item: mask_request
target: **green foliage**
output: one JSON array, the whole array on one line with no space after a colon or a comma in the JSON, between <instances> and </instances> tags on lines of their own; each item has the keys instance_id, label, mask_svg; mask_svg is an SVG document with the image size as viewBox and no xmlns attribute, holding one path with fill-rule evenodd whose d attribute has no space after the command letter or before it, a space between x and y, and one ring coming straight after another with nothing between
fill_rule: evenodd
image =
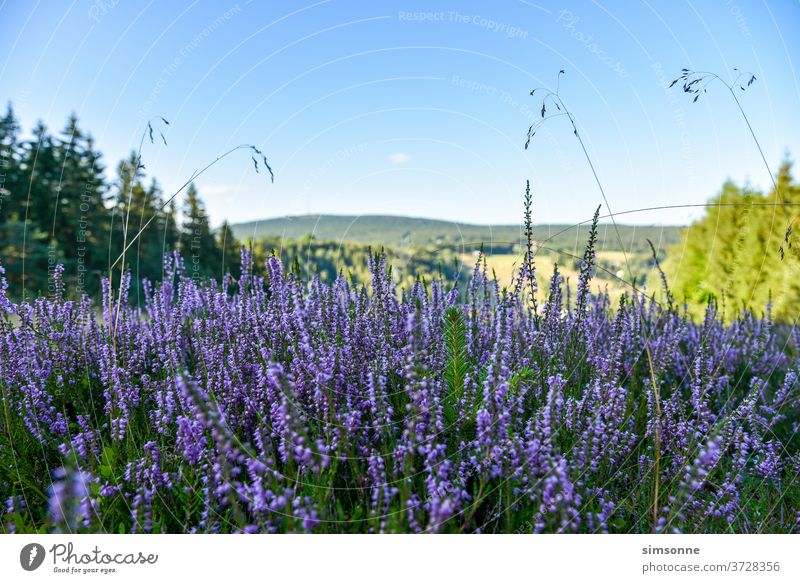
<instances>
[{"instance_id":1,"label":"green foliage","mask_svg":"<svg viewBox=\"0 0 800 583\"><path fill-rule=\"evenodd\" d=\"M268 219L231 225L240 238L251 237L255 239L283 237L287 239L298 240L310 233L320 240L378 245L399 249L410 247L425 248L448 248L456 252L477 250L482 241L488 254L510 253L516 250L521 251L526 242L525 231L518 225L479 225L410 217L373 215L359 216L337 215L304 215ZM587 220L583 225L549 224L531 225L531 235L535 244L544 244L556 250L568 250L577 254L589 234L590 224ZM680 241L680 226L642 226L618 225L620 235L629 253L649 253L647 238L660 242L662 247ZM597 250L614 251L620 250L617 236L612 225L604 223L599 226L597 237Z\"/></svg>"},{"instance_id":2,"label":"green foliage","mask_svg":"<svg viewBox=\"0 0 800 583\"><path fill-rule=\"evenodd\" d=\"M466 327L461 309L456 306L450 306L445 312L443 319L443 332L444 336L446 361L443 373L443 377L447 385L447 392L443 403L445 419L449 425L456 422L458 404L463 395L465 378L469 371L469 354L466 336Z\"/></svg>"},{"instance_id":3,"label":"green foliage","mask_svg":"<svg viewBox=\"0 0 800 583\"><path fill-rule=\"evenodd\" d=\"M368 265L372 249L371 245L320 240L308 235L297 240L268 237L254 243L254 263L261 267L272 252L297 276L303 279L318 277L323 281L332 282L340 274L355 282L366 283L372 280ZM451 250L440 250L430 246L422 248L385 249L387 261L392 267L393 280L401 287L409 289L418 279L428 281L440 277L451 280L457 277L462 268L459 256Z\"/></svg>"},{"instance_id":4,"label":"green foliage","mask_svg":"<svg viewBox=\"0 0 800 583\"><path fill-rule=\"evenodd\" d=\"M108 239L108 211L104 204L106 187L100 153L96 151L92 137L81 130L75 116L70 116L59 137L52 136L40 121L35 127L29 140L19 139L19 125L10 106L0 123L0 231L3 235L4 261L14 297L21 297L26 289L36 294L46 292L49 276L57 263L65 264L65 282L75 289L77 294L95 292L98 288L100 271L106 260Z\"/></svg>"},{"instance_id":5,"label":"green foliage","mask_svg":"<svg viewBox=\"0 0 800 583\"><path fill-rule=\"evenodd\" d=\"M0 256L9 284L9 293L14 299L48 293L56 264L64 264L64 280L69 296L98 295L102 276L109 275L109 268L123 252L127 243L134 242L125 252L124 268L132 273L131 299L135 302L143 301L142 279L156 281L162 278L164 255L180 248L190 274L194 269L200 277L220 277L228 271L238 274L240 252L239 243L225 223L217 234L211 229L208 216L196 188L192 184L186 197L184 220L180 221L173 201L166 204L160 187L155 180L147 180L139 154L132 153L117 165L117 178L111 183L106 177L101 153L96 150L93 138L79 127L77 118L72 114L58 136L53 136L41 122L35 126L29 139L20 139L20 127L10 104L0 120ZM113 274L115 285L121 272L118 267Z\"/></svg>"},{"instance_id":6,"label":"green foliage","mask_svg":"<svg viewBox=\"0 0 800 583\"><path fill-rule=\"evenodd\" d=\"M217 236L217 244L219 251L219 263L212 266L216 277L220 277L226 273L239 273L241 266L241 245L227 221L224 221L219 230Z\"/></svg>"},{"instance_id":7,"label":"green foliage","mask_svg":"<svg viewBox=\"0 0 800 583\"><path fill-rule=\"evenodd\" d=\"M155 281L161 278L164 252L170 252L164 246L164 238L175 239L175 233L166 234L162 231L168 224L168 216L162 209L160 186L153 180L147 185L137 154L132 152L128 159L119 163L117 170L118 177L114 187L114 206L112 210L112 225L110 233L109 258L112 263L152 218L151 227L144 230L125 254L125 270L129 269L133 272L131 296L139 303L142 299L141 279Z\"/></svg>"},{"instance_id":8,"label":"green foliage","mask_svg":"<svg viewBox=\"0 0 800 583\"><path fill-rule=\"evenodd\" d=\"M764 306L771 300L773 317L780 320L794 319L800 308L800 280L797 276L800 265L800 248L795 234L787 231L787 225L796 223L800 200L800 186L791 177L791 164L787 161L782 164L777 177L778 193L774 189L766 195L740 187L729 181L712 201L703 218L693 223L684 231L681 243L671 247L664 269L677 302L686 301L692 313L699 317L710 299L717 298L726 309L729 317L743 307Z\"/></svg>"},{"instance_id":9,"label":"green foliage","mask_svg":"<svg viewBox=\"0 0 800 583\"><path fill-rule=\"evenodd\" d=\"M199 197L195 185L191 184L188 188L184 203L184 220L181 227L180 242L181 253L186 261L187 271L194 277L209 277L214 275L212 265L218 261L220 254L216 240L211 231L209 217L202 202Z\"/></svg>"},{"instance_id":10,"label":"green foliage","mask_svg":"<svg viewBox=\"0 0 800 583\"><path fill-rule=\"evenodd\" d=\"M15 218L0 223L0 259L6 272L6 277L13 297L19 297L19 290L25 289L46 291L48 284L48 270L52 271L57 263L63 263L63 259L56 246L48 244L48 235L34 226L31 222L25 223Z\"/></svg>"}]
</instances>

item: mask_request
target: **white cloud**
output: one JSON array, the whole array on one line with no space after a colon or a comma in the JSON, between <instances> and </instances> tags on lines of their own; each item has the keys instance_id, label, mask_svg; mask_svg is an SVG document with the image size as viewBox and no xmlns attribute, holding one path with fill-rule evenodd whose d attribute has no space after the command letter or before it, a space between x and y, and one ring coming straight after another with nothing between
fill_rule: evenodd
<instances>
[{"instance_id":1,"label":"white cloud","mask_svg":"<svg viewBox=\"0 0 800 583\"><path fill-rule=\"evenodd\" d=\"M204 195L226 195L237 194L248 191L243 185L220 184L205 185L198 186L198 191L202 197Z\"/></svg>"},{"instance_id":2,"label":"white cloud","mask_svg":"<svg viewBox=\"0 0 800 583\"><path fill-rule=\"evenodd\" d=\"M390 161L395 164L402 164L407 162L412 158L409 154L402 152L397 152L390 155L389 158Z\"/></svg>"}]
</instances>

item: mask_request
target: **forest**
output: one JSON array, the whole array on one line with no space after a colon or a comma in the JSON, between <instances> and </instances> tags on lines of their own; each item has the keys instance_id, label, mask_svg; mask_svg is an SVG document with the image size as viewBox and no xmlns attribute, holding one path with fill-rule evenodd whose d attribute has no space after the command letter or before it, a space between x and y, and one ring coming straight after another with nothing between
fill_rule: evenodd
<instances>
[{"instance_id":1,"label":"forest","mask_svg":"<svg viewBox=\"0 0 800 583\"><path fill-rule=\"evenodd\" d=\"M317 240L313 234L267 235L239 242L226 222L214 230L197 188L190 184L180 206L150 177L136 152L118 163L114 180L107 180L101 153L73 115L57 137L39 123L25 140L10 106L2 121L2 254L0 258L0 497L4 501L3 532L211 532L445 532L550 533L647 532L792 532L798 525L797 348L797 250L792 203L800 200L788 160L779 170L775 191L764 195L727 182L699 221L665 238L672 243L666 258L641 231L630 255L612 247L617 226L600 225L598 207L577 248L568 239L550 244L534 229L530 185L526 186L520 244L470 251L429 238L389 249L363 241ZM121 268L111 269L128 244L132 248Z\"/></svg>"},{"instance_id":2,"label":"forest","mask_svg":"<svg viewBox=\"0 0 800 583\"><path fill-rule=\"evenodd\" d=\"M132 237L148 222L129 254L133 257L129 265L133 275L134 298L139 297L140 280L159 281L163 274L164 256L177 249L202 277L220 276L224 270L238 271L239 245L225 223L213 230L202 200L195 186L190 184L179 210L174 200L167 201L159 183L145 174L145 166L135 152L117 163L114 179L107 179L105 162L90 133L80 128L76 116L70 116L61 132L54 136L40 121L33 129L29 138L21 139L21 128L10 103L0 123L0 256L12 294L16 297L52 292L52 275L57 265L64 265L64 283L71 294L98 296L101 276L109 276L109 268L121 253L125 236Z\"/></svg>"},{"instance_id":3,"label":"forest","mask_svg":"<svg viewBox=\"0 0 800 583\"><path fill-rule=\"evenodd\" d=\"M520 262L524 239L521 226L484 226L399 217L304 216L213 227L200 194L193 183L177 198L168 198L155 178L147 176L145 166L135 151L116 164L114 177L109 179L102 153L74 115L68 118L62 130L55 135L39 121L25 139L11 103L0 121L0 257L12 298L51 293L54 268L63 264L63 282L70 297L99 296L101 277L120 278L108 269L120 257L126 238L138 237L126 255L131 275L131 301L142 305L142 280L156 282L164 278L164 260L178 251L196 278L220 278L226 273L239 275L241 246L247 247L257 271L271 254L278 256L293 273L305 277L316 274L324 281L334 281L339 273L363 284L370 280L366 257L384 249L396 283L409 288L417 279L458 278L465 284L479 250L483 249L491 268L511 273ZM709 300L715 299L730 316L745 308L771 306L772 316L784 320L794 318L800 308L799 247L792 244L796 236L792 229L800 203L800 187L793 177L788 155L776 173L776 187L765 193L727 181L709 202L703 216L685 228L600 224L597 245L600 283L619 293L635 289L665 297L655 269L656 258L665 272L670 295L680 304L685 303L694 317L700 317ZM588 234L589 224L532 226L539 261L576 273L581 265L580 246ZM550 275L540 272L540 288L545 291ZM500 274L499 286L512 283ZM648 243L654 242L655 258Z\"/></svg>"}]
</instances>

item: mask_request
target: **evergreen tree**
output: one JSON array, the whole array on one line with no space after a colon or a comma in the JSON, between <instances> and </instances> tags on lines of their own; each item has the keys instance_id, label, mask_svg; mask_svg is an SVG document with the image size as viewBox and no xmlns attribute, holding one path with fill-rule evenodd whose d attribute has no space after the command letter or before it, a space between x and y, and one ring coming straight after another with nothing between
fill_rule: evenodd
<instances>
[{"instance_id":1,"label":"evergreen tree","mask_svg":"<svg viewBox=\"0 0 800 583\"><path fill-rule=\"evenodd\" d=\"M141 285L142 280L156 281L162 277L164 253L170 251L164 247L164 231L158 228L166 223L166 214L161 210L162 204L160 188L155 180L145 186L143 169L135 152L119 164L117 170L118 177L115 186L115 202L113 215L112 240L109 260L112 265L124 254L123 260L117 264L117 269L123 267L133 273L131 298L138 302L143 301Z\"/></svg>"},{"instance_id":2,"label":"evergreen tree","mask_svg":"<svg viewBox=\"0 0 800 583\"><path fill-rule=\"evenodd\" d=\"M9 102L6 113L0 120L0 223L11 218L14 211L13 205L21 192L19 170L20 151L19 136L20 125L14 115L12 106Z\"/></svg>"},{"instance_id":3,"label":"evergreen tree","mask_svg":"<svg viewBox=\"0 0 800 583\"><path fill-rule=\"evenodd\" d=\"M18 283L18 288L11 292L18 296L25 296L29 291L35 294L48 292L56 264L64 262L64 257L55 235L54 210L59 190L60 173L55 141L40 120L33 129L32 138L21 143L18 166L16 192L12 195L11 214L17 218L7 225L6 236L10 237L7 250L12 279Z\"/></svg>"},{"instance_id":4,"label":"evergreen tree","mask_svg":"<svg viewBox=\"0 0 800 583\"><path fill-rule=\"evenodd\" d=\"M241 244L237 239L227 220L225 220L219 230L217 235L220 260L220 264L216 270L217 275L220 276L229 273L235 276L239 276L241 259Z\"/></svg>"},{"instance_id":5,"label":"evergreen tree","mask_svg":"<svg viewBox=\"0 0 800 583\"><path fill-rule=\"evenodd\" d=\"M771 297L773 316L780 319L794 318L800 306L800 283L797 274L800 269L800 251L796 235L787 232L787 226L793 223L798 228L797 206L800 202L800 187L791 177L791 163L787 160L782 165L777 176L778 192L773 189L766 195L741 188L727 181L721 192L712 200L703 218L693 223L685 230L682 243L670 249L665 267L674 294L679 300L684 299L695 314L700 315L710 297L724 298L730 316L735 316L740 309L764 306ZM785 252L782 258L779 251L782 246Z\"/></svg>"},{"instance_id":6,"label":"evergreen tree","mask_svg":"<svg viewBox=\"0 0 800 583\"><path fill-rule=\"evenodd\" d=\"M35 229L19 220L11 220L0 223L0 263L5 270L5 276L8 282L10 296L16 300L48 292L49 278L58 263L63 263L63 259L56 248L52 248L48 242L48 235L39 229ZM25 251L23 255L23 240L25 244Z\"/></svg>"},{"instance_id":7,"label":"evergreen tree","mask_svg":"<svg viewBox=\"0 0 800 583\"><path fill-rule=\"evenodd\" d=\"M170 253L178 249L180 241L180 231L177 224L177 210L174 200L171 200L162 211L162 217L160 221L160 231L162 238L162 246L165 253Z\"/></svg>"},{"instance_id":8,"label":"evergreen tree","mask_svg":"<svg viewBox=\"0 0 800 583\"><path fill-rule=\"evenodd\" d=\"M60 165L58 192L53 214L54 236L63 252L66 260L66 282L74 285L77 292L96 292L99 288L99 276L107 271L107 252L109 232L109 212L104 203L106 188L101 152L95 151L93 138L80 130L76 116L72 114L69 118L56 147L56 158Z\"/></svg>"},{"instance_id":9,"label":"evergreen tree","mask_svg":"<svg viewBox=\"0 0 800 583\"><path fill-rule=\"evenodd\" d=\"M180 239L180 250L186 262L187 271L192 277L199 278L219 276L215 271L215 265L220 263L219 254L220 252L215 238L211 230L208 216L194 184L190 183L184 203L183 220Z\"/></svg>"},{"instance_id":10,"label":"evergreen tree","mask_svg":"<svg viewBox=\"0 0 800 583\"><path fill-rule=\"evenodd\" d=\"M65 280L68 294L78 295L84 292L94 296L99 290L101 276L108 274L109 267L122 253L124 240L131 242L140 230L145 229L126 254L125 268L133 271L136 293L140 292L140 278L159 279L163 271L163 254L177 248L180 239L174 203L162 209L161 192L155 180L145 186L143 169L134 153L118 165L118 178L112 191L106 183L101 153L96 150L93 138L79 127L77 117L71 114L58 138L52 137L42 122L36 123L30 139L20 141L20 127L10 103L0 121L0 258L10 285L9 293L19 299L26 290L34 294L47 292L55 266L60 263L65 264Z\"/></svg>"},{"instance_id":11,"label":"evergreen tree","mask_svg":"<svg viewBox=\"0 0 800 583\"><path fill-rule=\"evenodd\" d=\"M49 134L45 125L40 120L33 129L32 138L23 144L23 152L20 166L22 187L20 194L20 215L32 222L34 227L46 232L52 239L55 231L53 219L55 206L59 191L60 172L54 139Z\"/></svg>"},{"instance_id":12,"label":"evergreen tree","mask_svg":"<svg viewBox=\"0 0 800 583\"><path fill-rule=\"evenodd\" d=\"M28 185L30 181L29 167L32 158L28 154L31 144L19 142L20 127L9 102L6 113L0 120L0 260L5 270L5 276L9 284L9 292L16 300L24 297L26 290L46 292L48 284L48 275L62 258L57 247L50 248L48 234L43 231L39 225L29 220L25 222L25 211L28 205ZM43 197L35 206L43 216L47 205L48 192L38 184L32 185L31 197ZM50 156L49 142L45 139L45 153L41 158L43 165ZM44 175L52 174L49 170ZM42 129L40 135L46 134Z\"/></svg>"}]
</instances>

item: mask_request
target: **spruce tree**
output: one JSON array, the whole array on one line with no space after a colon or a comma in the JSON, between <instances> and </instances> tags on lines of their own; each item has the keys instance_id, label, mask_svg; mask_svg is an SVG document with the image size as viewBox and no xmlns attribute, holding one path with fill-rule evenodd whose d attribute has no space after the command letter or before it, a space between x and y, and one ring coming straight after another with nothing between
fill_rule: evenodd
<instances>
[{"instance_id":1,"label":"spruce tree","mask_svg":"<svg viewBox=\"0 0 800 583\"><path fill-rule=\"evenodd\" d=\"M219 251L216 240L211 230L209 218L194 184L190 184L184 201L183 222L181 228L180 249L186 263L187 273L194 278L202 278L220 275L215 272L215 265L219 263Z\"/></svg>"},{"instance_id":2,"label":"spruce tree","mask_svg":"<svg viewBox=\"0 0 800 583\"><path fill-rule=\"evenodd\" d=\"M60 169L57 157L56 144L43 123L39 120L33 130L32 138L23 143L23 151L20 168L21 172L22 190L20 194L20 200L21 216L32 222L34 227L46 232L52 238L54 234L54 212L57 198L59 194Z\"/></svg>"},{"instance_id":3,"label":"spruce tree","mask_svg":"<svg viewBox=\"0 0 800 583\"><path fill-rule=\"evenodd\" d=\"M218 231L217 238L217 244L219 249L220 263L216 270L217 276L221 276L227 273L237 276L240 272L241 254L241 244L237 239L227 220L225 220L222 224Z\"/></svg>"},{"instance_id":4,"label":"spruce tree","mask_svg":"<svg viewBox=\"0 0 800 583\"><path fill-rule=\"evenodd\" d=\"M711 202L703 217L685 229L682 242L670 249L665 267L673 293L678 300L685 300L693 313L699 317L710 298L724 299L728 318L735 317L742 308L762 310L768 301L772 301L772 314L776 319L794 319L800 307L800 280L797 276L800 265L800 245L794 232L800 225L797 209L800 202L800 186L792 178L790 161L786 160L781 166L776 179L778 190L773 189L766 195L726 182L721 191Z\"/></svg>"},{"instance_id":5,"label":"spruce tree","mask_svg":"<svg viewBox=\"0 0 800 583\"><path fill-rule=\"evenodd\" d=\"M12 105L8 103L6 114L0 120L0 223L11 218L15 210L13 205L17 205L21 190L19 173L20 155L19 133L20 127L13 111Z\"/></svg>"},{"instance_id":6,"label":"spruce tree","mask_svg":"<svg viewBox=\"0 0 800 583\"><path fill-rule=\"evenodd\" d=\"M100 153L95 150L93 138L79 129L77 117L73 114L69 118L56 145L56 158L60 166L58 193L53 213L53 220L55 227L54 236L63 250L66 261L66 282L74 285L74 291L91 293L98 290L100 276L107 271L107 253L110 223L109 211L103 203L107 188Z\"/></svg>"},{"instance_id":7,"label":"spruce tree","mask_svg":"<svg viewBox=\"0 0 800 583\"><path fill-rule=\"evenodd\" d=\"M112 265L124 252L124 266L133 273L131 298L139 303L143 300L141 285L143 279L153 282L162 278L164 253L170 251L164 247L164 232L158 228L165 223L160 188L154 179L147 186L144 181L144 173L135 151L125 160L119 163L117 170L118 177L115 186L115 199L110 260ZM120 261L118 268L123 265Z\"/></svg>"}]
</instances>

